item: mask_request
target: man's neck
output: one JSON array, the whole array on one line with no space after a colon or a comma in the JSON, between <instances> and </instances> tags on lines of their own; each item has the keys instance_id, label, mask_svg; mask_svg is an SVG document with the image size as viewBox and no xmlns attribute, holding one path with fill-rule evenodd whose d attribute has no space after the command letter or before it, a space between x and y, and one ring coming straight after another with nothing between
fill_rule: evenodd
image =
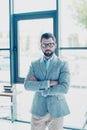
<instances>
[{"instance_id":1,"label":"man's neck","mask_svg":"<svg viewBox=\"0 0 87 130\"><path fill-rule=\"evenodd\" d=\"M48 60L53 56L49 57L45 56L45 59Z\"/></svg>"}]
</instances>

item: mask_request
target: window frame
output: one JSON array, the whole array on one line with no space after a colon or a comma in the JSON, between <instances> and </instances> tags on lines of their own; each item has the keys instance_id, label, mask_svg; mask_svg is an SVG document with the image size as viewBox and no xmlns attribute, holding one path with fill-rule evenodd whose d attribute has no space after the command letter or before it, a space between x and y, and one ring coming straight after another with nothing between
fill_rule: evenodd
<instances>
[{"instance_id":1,"label":"window frame","mask_svg":"<svg viewBox=\"0 0 87 130\"><path fill-rule=\"evenodd\" d=\"M23 78L19 77L18 76L18 38L17 40L18 36L18 29L17 31L18 23L19 21L26 20L42 19L47 18L53 18L53 30L55 37L56 35L57 44L58 42L58 15L56 10L52 10L50 11L46 11L36 12L26 13L14 14L12 15L13 21L13 25L12 30L13 28L12 32L13 36L12 41L13 45L11 47L12 51L13 49L13 54L11 59L12 63L12 82L15 83L23 83L24 81L24 76ZM58 56L58 43L57 45L56 53Z\"/></svg>"}]
</instances>

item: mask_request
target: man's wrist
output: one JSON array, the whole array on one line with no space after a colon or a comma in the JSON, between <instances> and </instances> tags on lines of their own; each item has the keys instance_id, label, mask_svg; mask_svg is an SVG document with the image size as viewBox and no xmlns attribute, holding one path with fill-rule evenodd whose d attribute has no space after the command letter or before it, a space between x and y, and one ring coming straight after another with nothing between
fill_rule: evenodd
<instances>
[{"instance_id":1,"label":"man's wrist","mask_svg":"<svg viewBox=\"0 0 87 130\"><path fill-rule=\"evenodd\" d=\"M54 80L51 80L50 82L50 86L53 86L58 85L58 81Z\"/></svg>"}]
</instances>

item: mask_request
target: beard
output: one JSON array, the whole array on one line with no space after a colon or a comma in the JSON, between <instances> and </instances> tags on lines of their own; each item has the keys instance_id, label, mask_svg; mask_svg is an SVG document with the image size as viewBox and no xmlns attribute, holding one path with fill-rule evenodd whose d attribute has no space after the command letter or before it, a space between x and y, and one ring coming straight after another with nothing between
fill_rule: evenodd
<instances>
[{"instance_id":1,"label":"beard","mask_svg":"<svg viewBox=\"0 0 87 130\"><path fill-rule=\"evenodd\" d=\"M44 52L44 55L47 57L51 57L52 56L54 52L50 51L48 51L48 50Z\"/></svg>"}]
</instances>

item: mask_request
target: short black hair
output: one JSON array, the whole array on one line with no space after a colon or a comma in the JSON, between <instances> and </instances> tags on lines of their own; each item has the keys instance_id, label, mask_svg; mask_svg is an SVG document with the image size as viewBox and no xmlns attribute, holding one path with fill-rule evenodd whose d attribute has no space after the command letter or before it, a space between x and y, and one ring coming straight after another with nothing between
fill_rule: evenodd
<instances>
[{"instance_id":1,"label":"short black hair","mask_svg":"<svg viewBox=\"0 0 87 130\"><path fill-rule=\"evenodd\" d=\"M52 38L52 39L56 44L56 39L54 35L53 34L48 32L49 33L45 33L41 35L41 37L40 41L41 43L43 38L47 39Z\"/></svg>"}]
</instances>

